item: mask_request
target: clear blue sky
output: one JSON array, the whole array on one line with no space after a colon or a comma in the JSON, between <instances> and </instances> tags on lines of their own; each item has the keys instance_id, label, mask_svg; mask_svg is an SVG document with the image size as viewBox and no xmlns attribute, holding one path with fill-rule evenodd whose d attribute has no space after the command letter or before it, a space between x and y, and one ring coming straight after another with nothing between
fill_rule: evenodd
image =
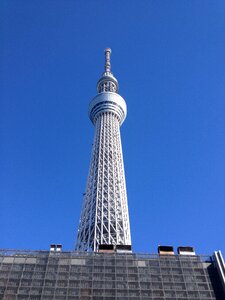
<instances>
[{"instance_id":1,"label":"clear blue sky","mask_svg":"<svg viewBox=\"0 0 225 300\"><path fill-rule=\"evenodd\" d=\"M94 130L87 114L88 104L96 92L96 83L104 69L104 48L112 47L112 69L120 84L120 94L127 100L128 116L121 129L126 174L133 247L134 251L155 253L158 245L195 245L197 253L211 254L215 250L221 249L225 255L225 36L225 1L203 1L117 0L112 1L26 0L4 0L0 2L1 30L0 115L1 136L0 157L0 248L48 249L50 243L62 243L65 249L73 249L87 176Z\"/></svg>"}]
</instances>

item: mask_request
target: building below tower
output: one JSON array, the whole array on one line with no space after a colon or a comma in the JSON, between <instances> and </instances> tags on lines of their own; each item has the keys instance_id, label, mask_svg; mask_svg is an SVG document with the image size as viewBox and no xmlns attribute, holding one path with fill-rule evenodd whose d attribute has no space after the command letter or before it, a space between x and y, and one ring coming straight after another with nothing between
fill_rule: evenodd
<instances>
[{"instance_id":1,"label":"building below tower","mask_svg":"<svg viewBox=\"0 0 225 300\"><path fill-rule=\"evenodd\" d=\"M192 300L196 299L207 300L225 300L222 277L220 273L224 271L217 264L221 259L215 256L221 254L217 252L212 256L187 255L184 251L177 255L170 251L161 249L160 254L134 254L126 250L119 249L115 250L105 249L103 253L99 252L61 252L61 248L57 246L52 246L50 251L0 250L0 299L7 300L50 300L54 299L61 300L157 300Z\"/></svg>"}]
</instances>

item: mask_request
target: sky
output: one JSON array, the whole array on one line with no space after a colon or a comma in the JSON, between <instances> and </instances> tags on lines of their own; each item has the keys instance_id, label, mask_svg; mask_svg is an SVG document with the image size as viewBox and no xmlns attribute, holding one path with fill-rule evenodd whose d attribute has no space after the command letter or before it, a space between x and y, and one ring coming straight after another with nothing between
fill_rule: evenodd
<instances>
[{"instance_id":1,"label":"sky","mask_svg":"<svg viewBox=\"0 0 225 300\"><path fill-rule=\"evenodd\" d=\"M225 256L225 65L225 2L202 0L165 1L157 0L116 0L112 1L94 0L37 0L2 0L0 4L1 31L0 72L0 248L48 250L51 243L62 243L64 251L74 249L76 235L89 166L94 130L87 113L89 103L96 94L96 84L104 70L104 48L112 48L111 64L113 72L120 84L120 93L126 101L128 109L127 118L121 128L123 150L127 187L133 252L156 253L158 245L187 246L194 246L197 254L211 254L216 250L222 250Z\"/></svg>"}]
</instances>

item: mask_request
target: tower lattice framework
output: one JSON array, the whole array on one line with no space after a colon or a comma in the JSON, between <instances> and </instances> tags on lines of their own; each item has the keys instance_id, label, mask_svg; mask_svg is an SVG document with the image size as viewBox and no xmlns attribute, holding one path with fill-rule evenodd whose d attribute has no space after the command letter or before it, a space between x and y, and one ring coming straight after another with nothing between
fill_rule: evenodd
<instances>
[{"instance_id":1,"label":"tower lattice framework","mask_svg":"<svg viewBox=\"0 0 225 300\"><path fill-rule=\"evenodd\" d=\"M127 110L125 101L118 93L118 82L111 72L110 57L111 49L107 48L105 51L105 71L102 76L97 85L98 95L90 102L89 109L89 116L95 127L95 133L89 172L87 182L86 191L84 195L83 204L79 225L76 244L76 250L85 251L97 251L100 244L131 245L130 229L124 168L120 131L120 127L126 117Z\"/></svg>"}]
</instances>

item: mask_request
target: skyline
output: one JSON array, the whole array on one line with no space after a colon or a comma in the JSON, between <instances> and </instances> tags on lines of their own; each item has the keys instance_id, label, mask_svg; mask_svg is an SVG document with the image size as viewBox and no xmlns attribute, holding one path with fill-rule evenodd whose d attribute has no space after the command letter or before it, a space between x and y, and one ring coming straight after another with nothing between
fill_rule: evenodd
<instances>
[{"instance_id":1,"label":"skyline","mask_svg":"<svg viewBox=\"0 0 225 300\"><path fill-rule=\"evenodd\" d=\"M116 1L107 4L103 1L55 1L53 6L51 2L25 1L19 4L15 1L2 1L0 12L3 23L1 35L3 42L1 78L1 132L0 165L1 196L0 231L2 239L1 248L36 249L48 249L50 243L63 243L63 249L72 250L74 246L88 171L94 128L87 116L89 102L97 94L95 86L104 69L104 48L112 48L112 71L120 83L120 93L127 103L128 112L126 121L121 128L122 142L127 187L133 251L156 253L157 245L194 246L197 254L210 254L215 250L225 251L224 231L225 161L224 157L225 149L224 87L225 71L224 2L198 1L200 2L176 1L172 4L164 1L143 1L143 5L137 5L137 1Z\"/></svg>"}]
</instances>

